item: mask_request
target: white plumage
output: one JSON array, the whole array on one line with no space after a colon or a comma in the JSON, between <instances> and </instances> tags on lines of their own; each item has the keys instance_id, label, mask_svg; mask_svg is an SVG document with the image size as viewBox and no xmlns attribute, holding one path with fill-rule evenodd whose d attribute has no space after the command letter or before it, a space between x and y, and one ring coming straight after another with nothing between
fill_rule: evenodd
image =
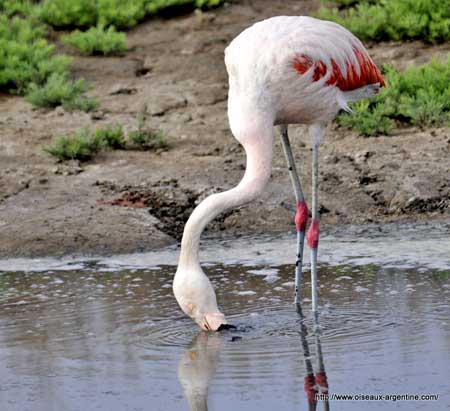
<instances>
[{"instance_id":1,"label":"white plumage","mask_svg":"<svg viewBox=\"0 0 450 411\"><path fill-rule=\"evenodd\" d=\"M229 109L231 122L240 117L234 114L248 107L253 111L257 109L266 111L265 115L272 116L274 124L294 124L298 123L309 124L331 121L340 109L348 109L347 102L354 100L352 92L348 97L346 92L335 86L326 84L333 73L332 59L336 63L343 76L347 76L348 63L354 67L358 76L361 74L361 68L354 50L358 49L370 59L362 43L350 32L338 24L305 16L278 16L256 23L236 37L225 50L225 62L229 76ZM299 54L309 56L312 61L324 63L327 70L325 75L317 81L313 81L314 65L301 76L293 67L293 62Z\"/></svg>"},{"instance_id":2,"label":"white plumage","mask_svg":"<svg viewBox=\"0 0 450 411\"><path fill-rule=\"evenodd\" d=\"M247 157L247 164L244 177L236 187L223 193L214 194L205 199L194 211L186 224L183 236L179 263L173 286L175 296L184 312L191 317L205 330L216 330L226 322L224 315L219 311L214 290L209 280L200 267L198 256L200 236L207 223L226 210L248 203L261 194L270 178L272 164L275 125L283 125L283 144L287 155L290 173L293 178L299 216L302 224L297 224L297 230L305 230L307 210L287 137L287 124L301 123L311 125L310 130L313 149L313 199L312 222L308 235L308 243L312 249L312 260L313 287L316 283L317 249L319 230L317 204L317 176L318 148L324 134L326 124L330 122L341 109L349 110L347 103L376 93L384 83L381 74L370 58L362 43L347 30L337 24L308 17L280 16L258 22L238 35L225 50L225 62L229 76L228 112L230 127L235 137L244 147ZM315 295L317 291L313 289L313 310L317 308ZM303 243L299 242L299 252L303 253Z\"/></svg>"}]
</instances>

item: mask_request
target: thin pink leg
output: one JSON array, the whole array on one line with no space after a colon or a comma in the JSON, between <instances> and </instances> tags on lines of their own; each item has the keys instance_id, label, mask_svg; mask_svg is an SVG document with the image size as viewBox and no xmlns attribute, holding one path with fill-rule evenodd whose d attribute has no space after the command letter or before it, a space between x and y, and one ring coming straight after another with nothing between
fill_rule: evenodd
<instances>
[{"instance_id":1,"label":"thin pink leg","mask_svg":"<svg viewBox=\"0 0 450 411\"><path fill-rule=\"evenodd\" d=\"M311 249L311 276L312 298L312 309L315 314L317 313L318 302L317 291L318 286L317 283L317 261L319 237L320 230L319 226L318 203L318 152L319 144L314 144L313 147L312 176L312 221L307 234L307 240L308 244Z\"/></svg>"},{"instance_id":2,"label":"thin pink leg","mask_svg":"<svg viewBox=\"0 0 450 411\"><path fill-rule=\"evenodd\" d=\"M306 203L304 197L299 177L296 169L295 162L289 140L287 126L283 124L280 128L281 139L294 191L297 211L296 210L295 221L297 233L297 241L295 277L295 302L298 311L300 309L299 305L301 300L301 284L302 278L303 256L305 233L308 216L308 208Z\"/></svg>"}]
</instances>

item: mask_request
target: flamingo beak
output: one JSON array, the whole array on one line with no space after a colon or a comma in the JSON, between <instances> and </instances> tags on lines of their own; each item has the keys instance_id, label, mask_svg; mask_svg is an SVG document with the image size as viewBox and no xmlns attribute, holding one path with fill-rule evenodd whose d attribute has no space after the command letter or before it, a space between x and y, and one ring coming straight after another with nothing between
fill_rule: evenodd
<instances>
[{"instance_id":1,"label":"flamingo beak","mask_svg":"<svg viewBox=\"0 0 450 411\"><path fill-rule=\"evenodd\" d=\"M208 331L217 331L221 328L220 327L228 324L226 320L224 315L221 313L207 313L199 323L200 326L203 330Z\"/></svg>"}]
</instances>

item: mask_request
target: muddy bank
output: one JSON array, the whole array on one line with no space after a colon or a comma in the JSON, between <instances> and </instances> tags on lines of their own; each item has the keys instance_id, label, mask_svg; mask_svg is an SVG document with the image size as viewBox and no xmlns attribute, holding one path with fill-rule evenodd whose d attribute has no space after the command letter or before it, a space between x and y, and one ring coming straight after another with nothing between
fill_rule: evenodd
<instances>
[{"instance_id":1,"label":"muddy bank","mask_svg":"<svg viewBox=\"0 0 450 411\"><path fill-rule=\"evenodd\" d=\"M149 250L176 242L180 237L185 220L198 202L210 193L227 189L235 185L244 173L245 155L229 131L226 114L227 78L223 61L223 50L229 41L246 26L265 17L282 14L306 14L318 7L315 1L296 1L274 2L260 0L232 4L208 13L187 15L170 20L152 19L128 33L130 51L125 56L108 58L76 56L73 65L73 72L90 80L94 86L91 94L101 100L101 109L92 114L66 112L60 108L52 111L34 109L18 97L0 95L0 257L82 254L109 254ZM450 219L450 137L448 129L403 129L389 137L363 138L345 130L334 127L329 131L321 151L320 197L323 226L407 220ZM170 143L170 149L156 152L112 151L103 153L88 163L57 163L42 151L56 135L71 132L86 125L97 126L120 122L129 130L137 125L138 117L144 106L149 110L148 126L163 130ZM272 178L264 196L250 207L239 209L222 216L207 229L212 233L282 232L293 229L293 196L281 149L277 141ZM399 68L424 62L433 55L444 57L450 49L448 45L432 47L416 43L405 44L391 43L374 46L371 50L377 63L390 63ZM310 149L304 127L291 127L292 143L307 195L311 192Z\"/></svg>"}]
</instances>

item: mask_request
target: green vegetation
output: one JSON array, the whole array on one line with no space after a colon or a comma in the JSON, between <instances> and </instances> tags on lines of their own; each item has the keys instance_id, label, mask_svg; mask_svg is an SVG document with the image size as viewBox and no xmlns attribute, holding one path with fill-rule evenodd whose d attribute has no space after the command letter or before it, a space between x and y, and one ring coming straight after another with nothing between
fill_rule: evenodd
<instances>
[{"instance_id":1,"label":"green vegetation","mask_svg":"<svg viewBox=\"0 0 450 411\"><path fill-rule=\"evenodd\" d=\"M0 0L0 13L9 16L19 15L26 16L30 16L34 14L35 6L31 1L27 0Z\"/></svg>"},{"instance_id":2,"label":"green vegetation","mask_svg":"<svg viewBox=\"0 0 450 411\"><path fill-rule=\"evenodd\" d=\"M97 100L87 98L82 96L89 88L83 78L76 81L69 81L67 72L60 73L55 72L50 74L45 83L41 85L33 83L29 85L25 100L38 107L47 107L52 108L61 105L68 110L72 110L79 109L85 111L90 111L96 109L99 104Z\"/></svg>"},{"instance_id":3,"label":"green vegetation","mask_svg":"<svg viewBox=\"0 0 450 411\"><path fill-rule=\"evenodd\" d=\"M67 68L71 61L70 57L54 55L54 46L47 43L45 38L46 32L44 26L32 18L26 19L19 16L9 17L6 12L0 15L0 88L15 93L25 95L26 100L37 106L52 107L63 105L69 109L94 109L99 103L82 97L87 88L84 80L70 81ZM24 3L19 2L17 6ZM3 7L7 7L4 2ZM11 7L7 10L11 12Z\"/></svg>"},{"instance_id":4,"label":"green vegetation","mask_svg":"<svg viewBox=\"0 0 450 411\"><path fill-rule=\"evenodd\" d=\"M26 100L35 106L50 107L61 105L68 109L92 110L98 106L98 102L82 97L88 88L84 80L71 81L68 71L71 59L63 55L56 55L54 46L47 42L47 24L57 28L67 28L80 27L88 30L84 32L76 31L61 38L63 42L77 48L82 52L88 54L112 54L126 51L125 33L117 32L116 28L126 28L133 27L147 16L175 7L212 7L220 4L223 0L132 0L128 1L118 0L41 0L0 0L0 89L25 96Z\"/></svg>"},{"instance_id":5,"label":"green vegetation","mask_svg":"<svg viewBox=\"0 0 450 411\"><path fill-rule=\"evenodd\" d=\"M337 5L340 8L348 7L357 5L358 3L362 3L362 2L370 4L376 4L380 2L380 0L322 0L323 3L328 3L332 2L332 3Z\"/></svg>"},{"instance_id":6,"label":"green vegetation","mask_svg":"<svg viewBox=\"0 0 450 411\"><path fill-rule=\"evenodd\" d=\"M116 124L115 126L109 125L104 128L100 128L93 130L87 127L79 130L73 134L59 136L50 147L43 150L61 160L66 160L73 159L83 161L89 160L103 148L121 149L125 147L125 140L122 125Z\"/></svg>"},{"instance_id":7,"label":"green vegetation","mask_svg":"<svg viewBox=\"0 0 450 411\"><path fill-rule=\"evenodd\" d=\"M129 139L131 143L142 149L159 149L168 147L164 134L160 131L151 130L146 126L147 108L145 105L143 109L138 118L138 125L137 129L129 133Z\"/></svg>"},{"instance_id":8,"label":"green vegetation","mask_svg":"<svg viewBox=\"0 0 450 411\"><path fill-rule=\"evenodd\" d=\"M70 62L68 58L63 56L53 57L54 46L48 44L44 38L45 30L41 25L37 25L19 17L8 18L6 15L0 15L0 87L4 88L8 87L20 93L25 93L27 88L31 83L38 84L43 84L50 74L55 72L62 73Z\"/></svg>"},{"instance_id":9,"label":"green vegetation","mask_svg":"<svg viewBox=\"0 0 450 411\"><path fill-rule=\"evenodd\" d=\"M51 146L47 147L44 151L61 160L78 160L82 161L91 160L101 149L126 149L127 145L122 124L116 124L114 125L108 125L102 128L93 129L88 127L81 129L70 135L62 135L57 137ZM131 132L128 137L130 144L129 148L134 148L137 144L140 148L149 149L154 149L167 147L166 139L161 132L152 133L144 128L140 128L136 131Z\"/></svg>"},{"instance_id":10,"label":"green vegetation","mask_svg":"<svg viewBox=\"0 0 450 411\"><path fill-rule=\"evenodd\" d=\"M379 94L368 100L363 100L350 105L355 112L351 114L345 113L340 115L337 122L345 127L351 127L363 135L369 136L381 134L387 134L397 125L439 126L450 123L450 58L445 64L434 60L421 67L410 67L406 71L399 73L392 69L387 68L386 78L387 88L382 88Z\"/></svg>"},{"instance_id":11,"label":"green vegetation","mask_svg":"<svg viewBox=\"0 0 450 411\"><path fill-rule=\"evenodd\" d=\"M106 29L103 25L98 25L100 26L90 28L90 29L84 32L77 30L67 35L61 36L61 41L64 43L75 47L85 54L99 54L108 55L120 53L127 50L125 33L116 31L116 29L112 26Z\"/></svg>"},{"instance_id":12,"label":"green vegetation","mask_svg":"<svg viewBox=\"0 0 450 411\"><path fill-rule=\"evenodd\" d=\"M338 118L338 124L354 129L363 135L370 136L389 133L397 126L411 125L426 126L438 126L450 123L450 58L446 64L433 61L421 67L411 67L401 74L390 68L385 68L387 87L382 89L379 94L370 99L357 102L351 105L353 114L343 113ZM450 40L450 0L336 0L332 2L340 8L323 8L319 10L318 17L334 21L346 27L361 39L378 41L393 40L411 40L416 39L431 43L438 43Z\"/></svg>"},{"instance_id":13,"label":"green vegetation","mask_svg":"<svg viewBox=\"0 0 450 411\"><path fill-rule=\"evenodd\" d=\"M40 8L39 13L40 18L45 22L55 27L67 27L71 26L84 27L88 27L96 25L97 21L97 2L89 0L44 0Z\"/></svg>"},{"instance_id":14,"label":"green vegetation","mask_svg":"<svg viewBox=\"0 0 450 411\"><path fill-rule=\"evenodd\" d=\"M69 136L63 135L58 137L52 145L44 150L46 152L56 157L60 160L65 160L74 159L82 161L91 159L101 148L100 140L96 138L92 131L88 128L84 128Z\"/></svg>"},{"instance_id":15,"label":"green vegetation","mask_svg":"<svg viewBox=\"0 0 450 411\"><path fill-rule=\"evenodd\" d=\"M318 13L318 17L336 22L346 27L361 39L378 41L419 39L431 43L440 43L450 39L450 0L341 0L335 2L342 6L353 6L341 12L337 9L321 8Z\"/></svg>"},{"instance_id":16,"label":"green vegetation","mask_svg":"<svg viewBox=\"0 0 450 411\"><path fill-rule=\"evenodd\" d=\"M186 6L201 8L206 7L211 7L219 5L223 0L129 0L125 2L122 0L98 0L94 2L90 0L44 0L40 10L40 16L44 21L53 26L61 28L68 27L76 27L85 28L102 24L106 26L114 25L117 28L130 28L135 26L147 16L158 13L167 9Z\"/></svg>"},{"instance_id":17,"label":"green vegetation","mask_svg":"<svg viewBox=\"0 0 450 411\"><path fill-rule=\"evenodd\" d=\"M167 143L164 135L161 131L141 130L138 130L130 132L129 137L130 141L138 146L143 149L152 149L167 148Z\"/></svg>"},{"instance_id":18,"label":"green vegetation","mask_svg":"<svg viewBox=\"0 0 450 411\"><path fill-rule=\"evenodd\" d=\"M120 124L116 124L115 126L109 125L104 128L99 128L94 131L94 140L98 141L100 145L104 147L108 147L114 149L123 149L126 143L123 130L123 126Z\"/></svg>"}]
</instances>

